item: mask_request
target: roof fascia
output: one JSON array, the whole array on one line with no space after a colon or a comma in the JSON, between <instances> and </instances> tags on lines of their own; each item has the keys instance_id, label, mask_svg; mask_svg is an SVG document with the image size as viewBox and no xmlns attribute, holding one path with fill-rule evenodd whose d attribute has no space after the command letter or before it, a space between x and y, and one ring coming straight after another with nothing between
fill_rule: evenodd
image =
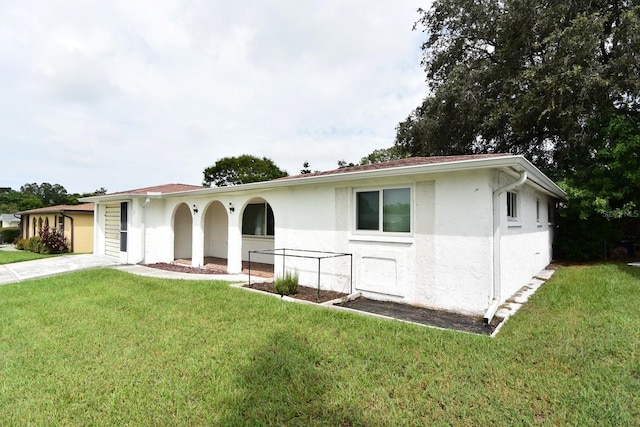
<instances>
[{"instance_id":1,"label":"roof fascia","mask_svg":"<svg viewBox=\"0 0 640 427\"><path fill-rule=\"evenodd\" d=\"M438 173L512 167L518 170L527 170L531 177L530 179L549 194L560 199L565 199L566 193L521 155L505 156L427 164L402 166L391 168L347 172L307 177L301 177L251 183L225 187L217 187L158 194L126 194L95 196L79 199L82 201L103 202L135 198L198 197L210 195L239 194L261 190L261 191L287 187L344 182L365 179L371 179L392 177L400 175L413 175Z\"/></svg>"},{"instance_id":2,"label":"roof fascia","mask_svg":"<svg viewBox=\"0 0 640 427\"><path fill-rule=\"evenodd\" d=\"M146 193L121 193L109 195L103 195L91 196L80 198L77 200L84 202L103 203L101 202L117 201L137 199L160 199L164 196L172 195L178 193L169 193L151 192Z\"/></svg>"}]
</instances>

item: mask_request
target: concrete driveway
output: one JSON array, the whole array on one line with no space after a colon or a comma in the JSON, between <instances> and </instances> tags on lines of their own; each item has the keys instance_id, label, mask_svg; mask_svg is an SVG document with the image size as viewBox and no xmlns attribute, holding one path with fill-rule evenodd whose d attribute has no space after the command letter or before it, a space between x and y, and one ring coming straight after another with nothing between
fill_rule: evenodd
<instances>
[{"instance_id":1,"label":"concrete driveway","mask_svg":"<svg viewBox=\"0 0 640 427\"><path fill-rule=\"evenodd\" d=\"M80 254L76 255L63 255L42 259L9 264L0 265L0 285L9 283L20 282L24 280L50 276L58 274L81 270L114 266L118 264L114 259L107 257L102 257L91 254Z\"/></svg>"}]
</instances>

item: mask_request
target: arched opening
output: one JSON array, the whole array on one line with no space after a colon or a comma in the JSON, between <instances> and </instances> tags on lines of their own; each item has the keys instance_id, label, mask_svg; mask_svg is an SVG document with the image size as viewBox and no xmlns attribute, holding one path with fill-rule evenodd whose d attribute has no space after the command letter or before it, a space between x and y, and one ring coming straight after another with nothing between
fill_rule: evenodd
<instances>
[{"instance_id":1,"label":"arched opening","mask_svg":"<svg viewBox=\"0 0 640 427\"><path fill-rule=\"evenodd\" d=\"M42 217L39 217L38 221L38 225L37 229L38 235L42 229L43 225L43 222Z\"/></svg>"},{"instance_id":2,"label":"arched opening","mask_svg":"<svg viewBox=\"0 0 640 427\"><path fill-rule=\"evenodd\" d=\"M193 220L191 212L187 204L182 203L175 210L173 218L174 244L174 260L178 261L183 260L191 260L192 256L192 246Z\"/></svg>"},{"instance_id":3,"label":"arched opening","mask_svg":"<svg viewBox=\"0 0 640 427\"><path fill-rule=\"evenodd\" d=\"M229 220L227 211L222 203L218 201L214 201L206 207L205 213L203 217L204 246L203 250L205 267L210 266L217 269L226 265L226 259L228 255L228 232Z\"/></svg>"},{"instance_id":4,"label":"arched opening","mask_svg":"<svg viewBox=\"0 0 640 427\"><path fill-rule=\"evenodd\" d=\"M242 213L242 260L244 265L248 260L248 255L249 251L254 251L271 250L275 249L275 215L273 209L267 201L261 198L253 198L245 206ZM252 268L263 270L267 273L273 274L274 255L259 254L252 257ZM257 263L254 267L254 262Z\"/></svg>"}]
</instances>

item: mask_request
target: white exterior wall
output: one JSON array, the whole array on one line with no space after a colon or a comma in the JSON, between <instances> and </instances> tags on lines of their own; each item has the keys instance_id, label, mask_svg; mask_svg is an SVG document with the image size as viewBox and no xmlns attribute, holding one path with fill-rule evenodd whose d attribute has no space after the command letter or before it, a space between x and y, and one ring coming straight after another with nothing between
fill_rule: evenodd
<instances>
[{"instance_id":1,"label":"white exterior wall","mask_svg":"<svg viewBox=\"0 0 640 427\"><path fill-rule=\"evenodd\" d=\"M228 253L228 216L225 207L219 202L215 201L207 206L205 215L203 219L204 241L204 256L208 256L222 258L226 258Z\"/></svg>"},{"instance_id":2,"label":"white exterior wall","mask_svg":"<svg viewBox=\"0 0 640 427\"><path fill-rule=\"evenodd\" d=\"M513 190L518 196L518 221L508 221L506 217L506 194L501 195L500 202L502 206L502 224L506 224L502 231L501 252L501 299L506 300L523 286L536 274L545 268L552 260L551 244L553 237L553 225L549 223L547 208L547 203L551 201L546 195L528 186L522 186ZM540 200L540 221L536 221L536 200Z\"/></svg>"},{"instance_id":3,"label":"white exterior wall","mask_svg":"<svg viewBox=\"0 0 640 427\"><path fill-rule=\"evenodd\" d=\"M492 282L492 245L493 241L492 202L493 189L490 185L489 175L485 170L476 172L454 173L436 179L435 245L434 282L429 306L470 314L483 314L489 304Z\"/></svg>"},{"instance_id":4,"label":"white exterior wall","mask_svg":"<svg viewBox=\"0 0 640 427\"><path fill-rule=\"evenodd\" d=\"M492 219L490 215L492 190L487 172L467 172L447 175L369 180L347 187L321 186L297 188L274 192L268 198L274 209L276 220L276 247L310 249L321 251L353 253L354 291L361 291L366 297L482 315L489 304L492 275ZM368 233L355 231L355 191L360 190L383 189L389 187L410 187L412 192L412 233L392 236L387 233ZM321 261L322 274L321 287L344 292L349 290L349 259ZM301 284L315 286L317 279L317 261L287 258L287 267L299 269ZM281 262L276 259L276 273L281 274Z\"/></svg>"},{"instance_id":5,"label":"white exterior wall","mask_svg":"<svg viewBox=\"0 0 640 427\"><path fill-rule=\"evenodd\" d=\"M105 254L105 205L100 203L95 202L94 205L94 245L93 252L95 255L104 256Z\"/></svg>"},{"instance_id":6,"label":"white exterior wall","mask_svg":"<svg viewBox=\"0 0 640 427\"><path fill-rule=\"evenodd\" d=\"M169 262L173 261L173 233L171 225L173 211L167 212L166 201L162 199L150 199L144 208L143 225L144 245L144 263L150 263Z\"/></svg>"}]
</instances>

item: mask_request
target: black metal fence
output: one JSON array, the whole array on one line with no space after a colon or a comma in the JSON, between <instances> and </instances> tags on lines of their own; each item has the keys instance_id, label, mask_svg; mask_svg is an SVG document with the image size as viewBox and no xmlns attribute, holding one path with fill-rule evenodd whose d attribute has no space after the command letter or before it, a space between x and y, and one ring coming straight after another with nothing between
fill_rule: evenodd
<instances>
[{"instance_id":1,"label":"black metal fence","mask_svg":"<svg viewBox=\"0 0 640 427\"><path fill-rule=\"evenodd\" d=\"M349 293L352 294L353 280L353 254L349 253L342 253L323 251L283 248L279 249L265 250L257 250L249 251L248 256L248 265L249 285L251 285L251 255L256 254L280 256L283 257L282 269L284 277L286 270L286 258L288 257L312 259L317 259L317 300L319 299L321 287L321 265L322 260L342 257L349 257L350 268L349 277Z\"/></svg>"}]
</instances>

